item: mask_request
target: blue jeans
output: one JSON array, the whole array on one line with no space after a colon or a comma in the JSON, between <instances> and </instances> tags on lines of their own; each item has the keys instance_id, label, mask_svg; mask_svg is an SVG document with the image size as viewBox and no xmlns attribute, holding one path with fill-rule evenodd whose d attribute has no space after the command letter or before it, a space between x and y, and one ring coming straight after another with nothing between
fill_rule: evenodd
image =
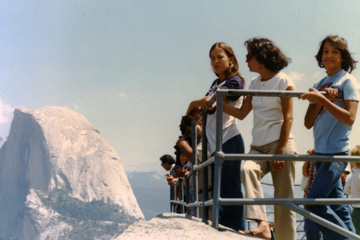
<instances>
[{"instance_id":1,"label":"blue jeans","mask_svg":"<svg viewBox=\"0 0 360 240\"><path fill-rule=\"evenodd\" d=\"M311 220L306 218L304 221L304 230L306 237L307 240L320 240L321 238L320 231L316 223Z\"/></svg>"},{"instance_id":2,"label":"blue jeans","mask_svg":"<svg viewBox=\"0 0 360 240\"><path fill-rule=\"evenodd\" d=\"M240 176L241 170L241 161L224 161L222 166L220 194L221 198L243 198L241 187L241 180ZM245 230L246 222L244 218L244 206L221 206L219 213L219 223L235 230ZM241 135L240 134L236 136L223 143L222 149L224 153L244 153L244 143ZM214 177L213 173L214 165L212 165L212 184Z\"/></svg>"},{"instance_id":3,"label":"blue jeans","mask_svg":"<svg viewBox=\"0 0 360 240\"><path fill-rule=\"evenodd\" d=\"M344 196L341 180L340 178L342 173L343 173L347 164L346 162L315 162L316 172L316 176L307 196L307 198L343 198ZM306 209L313 213L350 231L354 232L354 227L351 221L350 215L346 206L347 205L307 205ZM323 234L325 239L334 239L339 240L348 238L337 233L327 228L317 224L318 227ZM330 155L348 155L348 151L347 153L327 154ZM315 153L315 155L325 155L323 154Z\"/></svg>"}]
</instances>

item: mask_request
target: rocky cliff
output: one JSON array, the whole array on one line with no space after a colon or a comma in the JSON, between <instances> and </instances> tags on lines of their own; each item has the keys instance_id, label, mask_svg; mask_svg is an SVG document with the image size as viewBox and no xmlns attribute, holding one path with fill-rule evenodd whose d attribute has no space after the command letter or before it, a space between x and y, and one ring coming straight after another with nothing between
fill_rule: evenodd
<instances>
[{"instance_id":1,"label":"rocky cliff","mask_svg":"<svg viewBox=\"0 0 360 240\"><path fill-rule=\"evenodd\" d=\"M3 144L0 151L0 239L110 239L118 235L131 223L144 218L130 186L120 159L112 148L101 136L98 130L81 115L68 109L59 107L45 107L37 110L21 109L16 109L8 138Z\"/></svg>"}]
</instances>

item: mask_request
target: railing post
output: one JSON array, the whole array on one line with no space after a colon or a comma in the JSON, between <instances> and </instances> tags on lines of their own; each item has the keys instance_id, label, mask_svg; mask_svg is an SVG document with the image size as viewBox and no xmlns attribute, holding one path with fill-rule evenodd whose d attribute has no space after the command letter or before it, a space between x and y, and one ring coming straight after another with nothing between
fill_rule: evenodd
<instances>
[{"instance_id":1,"label":"railing post","mask_svg":"<svg viewBox=\"0 0 360 240\"><path fill-rule=\"evenodd\" d=\"M203 163L208 160L207 159L207 140L206 133L207 115L207 111L204 111L202 115L202 154L201 158ZM203 204L208 200L208 185L209 187L208 178L208 167L204 167L201 171L202 171L202 200ZM209 218L209 207L203 205L202 209L203 207L202 215L203 213L202 220L204 222L208 222Z\"/></svg>"},{"instance_id":2,"label":"railing post","mask_svg":"<svg viewBox=\"0 0 360 240\"><path fill-rule=\"evenodd\" d=\"M215 163L215 171L213 191L213 213L212 223L213 227L218 228L219 224L219 216L220 204L219 204L221 185L221 177L222 165L223 161L219 154L222 150L222 125L223 105L222 107L223 101L223 97L220 93L216 93L216 140Z\"/></svg>"},{"instance_id":3,"label":"railing post","mask_svg":"<svg viewBox=\"0 0 360 240\"><path fill-rule=\"evenodd\" d=\"M181 178L180 177L178 181L179 183L179 200L184 201L184 197L183 184L183 179ZM183 213L185 212L185 208L184 205L181 205L180 212Z\"/></svg>"},{"instance_id":4,"label":"railing post","mask_svg":"<svg viewBox=\"0 0 360 240\"><path fill-rule=\"evenodd\" d=\"M190 202L190 189L189 178L185 177L184 176L185 181L185 185L186 197L186 204L189 204ZM187 207L186 209L186 213L187 215L191 215L191 208Z\"/></svg>"},{"instance_id":5,"label":"railing post","mask_svg":"<svg viewBox=\"0 0 360 240\"><path fill-rule=\"evenodd\" d=\"M219 93L216 93L216 152L222 151L222 126L223 108L223 95Z\"/></svg>"},{"instance_id":6,"label":"railing post","mask_svg":"<svg viewBox=\"0 0 360 240\"><path fill-rule=\"evenodd\" d=\"M176 199L176 197L174 197L174 186L170 186L170 212L174 212L173 207L174 205L171 201Z\"/></svg>"},{"instance_id":7,"label":"railing post","mask_svg":"<svg viewBox=\"0 0 360 240\"><path fill-rule=\"evenodd\" d=\"M193 194L194 198L192 199L194 202L198 202L198 173L197 171L193 171L194 166L198 165L197 164L197 125L195 121L192 121L192 152L193 166L191 172L192 172L191 176L193 181ZM195 217L198 217L199 215L199 211L198 207L195 207L194 212Z\"/></svg>"}]
</instances>

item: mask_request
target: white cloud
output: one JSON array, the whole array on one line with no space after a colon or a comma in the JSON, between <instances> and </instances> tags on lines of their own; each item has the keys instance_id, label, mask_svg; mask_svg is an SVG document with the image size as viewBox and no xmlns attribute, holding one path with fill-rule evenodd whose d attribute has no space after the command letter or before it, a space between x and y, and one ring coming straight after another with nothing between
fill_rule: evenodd
<instances>
[{"instance_id":1,"label":"white cloud","mask_svg":"<svg viewBox=\"0 0 360 240\"><path fill-rule=\"evenodd\" d=\"M118 95L119 97L124 99L128 99L128 95L124 92L119 92Z\"/></svg>"},{"instance_id":2,"label":"white cloud","mask_svg":"<svg viewBox=\"0 0 360 240\"><path fill-rule=\"evenodd\" d=\"M0 124L8 123L11 120L13 112L13 108L9 106L9 105L5 103L0 99Z\"/></svg>"},{"instance_id":3,"label":"white cloud","mask_svg":"<svg viewBox=\"0 0 360 240\"><path fill-rule=\"evenodd\" d=\"M306 75L301 73L295 72L291 72L287 75L289 75L291 79L295 82L299 82L299 81L303 80L303 79L305 76Z\"/></svg>"}]
</instances>

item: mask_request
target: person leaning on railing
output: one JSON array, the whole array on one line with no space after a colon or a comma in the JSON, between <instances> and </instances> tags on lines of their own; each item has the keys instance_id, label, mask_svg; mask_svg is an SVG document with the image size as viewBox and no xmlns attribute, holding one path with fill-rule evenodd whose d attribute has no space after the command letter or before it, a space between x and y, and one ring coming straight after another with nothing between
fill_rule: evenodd
<instances>
[{"instance_id":1,"label":"person leaning on railing","mask_svg":"<svg viewBox=\"0 0 360 240\"><path fill-rule=\"evenodd\" d=\"M210 61L213 70L218 78L214 80L205 96L210 96L211 96L219 89L244 89L244 78L240 75L238 62L232 49L228 44L219 41L212 46L209 53ZM243 198L241 187L240 171L241 165L241 161L225 161L222 166L220 193L220 197L231 198ZM244 143L241 134L237 127L237 120L233 117L223 113L222 140L223 143L222 148L223 153L244 153ZM245 230L245 222L243 215L244 206L221 206L219 212L219 223L235 230ZM216 109L208 112L207 117L206 133L209 151L212 156L215 152L216 148ZM190 103L186 114L189 115L194 110L200 110L206 108L208 104L207 97L205 97L195 100ZM226 102L234 106L240 106L242 101L241 97L227 97ZM214 169L213 164L210 168Z\"/></svg>"},{"instance_id":2,"label":"person leaning on railing","mask_svg":"<svg viewBox=\"0 0 360 240\"><path fill-rule=\"evenodd\" d=\"M296 154L296 148L294 140L291 133L291 129L293 120L293 101L291 97L275 97L247 96L240 109L233 107L225 103L223 108L224 112L242 120L253 110L254 115L252 133L253 137L249 154ZM288 65L289 60L271 40L264 38L254 38L244 42L247 49L246 61L251 72L260 74L250 82L249 90L286 90L290 91L296 89L291 77L280 71ZM245 188L246 198L264 198L260 180L268 173L271 172L273 180L275 198L294 198L295 163L292 161L266 161L246 160L242 168L241 177ZM285 207L279 205L275 205L275 239L296 240L296 217L295 213ZM264 205L246 205L245 210L245 218L256 221L259 226L243 233L267 239L271 239L271 234L267 219L266 209Z\"/></svg>"},{"instance_id":3,"label":"person leaning on railing","mask_svg":"<svg viewBox=\"0 0 360 240\"><path fill-rule=\"evenodd\" d=\"M320 67L326 69L327 76L314 84L313 88L310 88L308 92L300 96L299 98L310 102L308 109L305 116L305 126L309 129L313 127L314 140L315 146L315 155L349 155L350 146L349 141L349 137L355 118L360 98L360 87L355 77L349 73L355 68L356 61L352 57L348 49L345 39L336 35L326 37L321 43L316 58ZM316 162L315 164L317 173L314 181L306 198L343 198L344 195L340 178L347 164L346 162ZM306 209L315 214L354 233L354 228L346 205L307 205ZM326 239L335 239L339 240L348 238L329 229L318 224L318 226ZM339 91L343 92L344 100L340 101L336 99ZM327 98L318 91L327 91L331 98Z\"/></svg>"},{"instance_id":4,"label":"person leaning on railing","mask_svg":"<svg viewBox=\"0 0 360 240\"><path fill-rule=\"evenodd\" d=\"M186 115L182 117L180 125L180 130L182 135L177 142L177 146L181 147L181 150L187 157L192 164L201 164L202 150L203 152L202 145L202 132L201 121L197 119L193 120L193 116L191 117ZM192 122L195 121L196 125L197 147L196 149L197 161L196 163L192 162L193 149L192 148ZM198 201L202 201L203 188L202 185L202 171L198 171ZM211 177L210 168L208 168L208 182L211 183ZM199 217L202 217L202 208L199 208ZM209 195L207 199L210 199L211 187L208 191ZM210 218L208 219L211 220L211 211L209 214ZM194 173L193 177L197 175ZM209 153L208 156L209 158Z\"/></svg>"},{"instance_id":5,"label":"person leaning on railing","mask_svg":"<svg viewBox=\"0 0 360 240\"><path fill-rule=\"evenodd\" d=\"M173 200L177 200L179 192L176 188L175 195L173 189L175 186L178 180L178 178L174 177L174 169L176 165L175 162L175 160L171 155L167 154L166 154L160 157L161 165L164 169L165 171L169 171L168 172L165 176L169 186L171 187L170 195L170 199ZM176 211L174 212L180 213L180 208L177 206L175 206L174 210Z\"/></svg>"}]
</instances>

